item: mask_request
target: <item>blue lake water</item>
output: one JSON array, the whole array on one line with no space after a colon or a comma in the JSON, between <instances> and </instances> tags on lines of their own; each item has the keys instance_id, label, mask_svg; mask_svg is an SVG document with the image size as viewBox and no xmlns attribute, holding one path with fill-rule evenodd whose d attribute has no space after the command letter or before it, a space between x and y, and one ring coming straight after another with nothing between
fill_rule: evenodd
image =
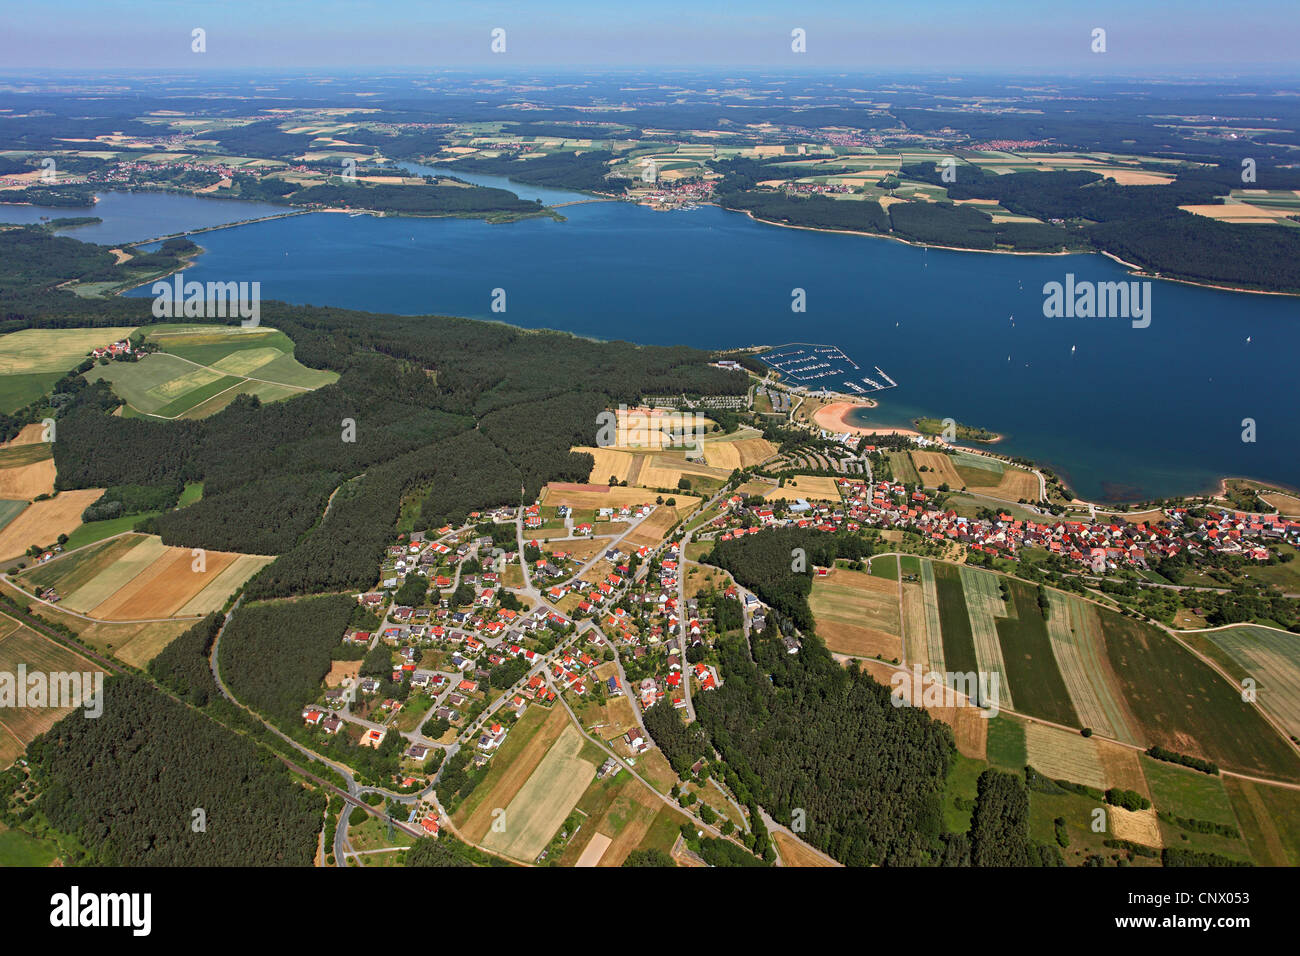
<instances>
[{"instance_id":1,"label":"blue lake water","mask_svg":"<svg viewBox=\"0 0 1300 956\"><path fill-rule=\"evenodd\" d=\"M288 207L267 203L225 199L210 199L169 193L105 191L97 194L99 200L93 208L47 207L18 204L0 204L0 222L28 224L48 219L93 216L101 218L104 222L60 229L57 234L84 241L105 244L135 242L179 232L243 221L286 212Z\"/></svg>"},{"instance_id":2,"label":"blue lake water","mask_svg":"<svg viewBox=\"0 0 1300 956\"><path fill-rule=\"evenodd\" d=\"M1152 282L1151 326L1136 330L1127 319L1044 318L1042 289L1045 282L1128 280L1126 270L1101 256L1015 256L923 249L884 239L778 228L712 207L664 214L622 202L565 206L566 222L538 219L495 225L479 221L314 214L210 232L197 238L207 251L186 274L187 279L261 281L264 298L394 313L461 315L649 344L688 344L704 347L811 342L840 346L862 367L880 366L899 386L875 395L881 406L862 417L863 424L903 425L924 414L990 428L1007 436L997 450L1032 458L1057 470L1086 498L1120 500L1205 491L1227 474L1300 486L1300 418L1294 382L1300 347L1300 299L1224 292L1169 282ZM552 203L584 196L457 173L467 180L507 187ZM794 288L806 290L807 312L790 310ZM491 312L494 288L506 290L506 312ZM1244 418L1256 421L1256 442L1241 441Z\"/></svg>"}]
</instances>

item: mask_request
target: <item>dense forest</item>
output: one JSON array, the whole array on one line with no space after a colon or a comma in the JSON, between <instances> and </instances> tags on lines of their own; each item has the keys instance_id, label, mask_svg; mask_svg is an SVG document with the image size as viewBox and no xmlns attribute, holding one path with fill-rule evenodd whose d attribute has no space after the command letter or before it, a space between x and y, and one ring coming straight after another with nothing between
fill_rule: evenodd
<instances>
[{"instance_id":1,"label":"dense forest","mask_svg":"<svg viewBox=\"0 0 1300 956\"><path fill-rule=\"evenodd\" d=\"M855 667L841 667L817 639L806 640L799 654L787 654L773 614L764 633L752 635L753 658L743 637L723 638L719 643L725 682L715 691L696 698L698 721L737 778L738 800L754 799L787 826L795 809L805 810L807 825L804 839L847 865L919 865L934 861L940 830L940 800L953 746L951 731L918 708L892 706L889 689Z\"/></svg>"},{"instance_id":2,"label":"dense forest","mask_svg":"<svg viewBox=\"0 0 1300 956\"><path fill-rule=\"evenodd\" d=\"M283 766L259 750L255 744L166 696L140 677L123 677L106 680L102 717L89 721L77 710L29 745L27 758L41 794L38 806L54 827L76 836L98 866L309 866L313 862L325 801L295 782Z\"/></svg>"},{"instance_id":3,"label":"dense forest","mask_svg":"<svg viewBox=\"0 0 1300 956\"><path fill-rule=\"evenodd\" d=\"M741 585L754 591L765 603L790 619L801 629L812 630L814 623L807 597L811 594L814 566L832 567L836 558L859 559L870 555L873 550L871 543L858 536L845 533L833 534L798 528L778 528L730 541L716 541L712 550L702 559L730 572Z\"/></svg>"},{"instance_id":4,"label":"dense forest","mask_svg":"<svg viewBox=\"0 0 1300 956\"><path fill-rule=\"evenodd\" d=\"M323 679L330 668L333 650L338 647L357 602L348 595L330 595L283 603L240 606L222 635L218 651L218 663L224 682L238 699L285 728L299 727L301 708L316 698Z\"/></svg>"},{"instance_id":5,"label":"dense forest","mask_svg":"<svg viewBox=\"0 0 1300 956\"><path fill-rule=\"evenodd\" d=\"M582 191L619 194L625 191L629 181L618 177L607 178L608 164L614 155L608 151L595 151L518 159L505 156L494 158L471 157L454 161L445 165L454 170L506 176L522 183L539 186L570 189Z\"/></svg>"}]
</instances>

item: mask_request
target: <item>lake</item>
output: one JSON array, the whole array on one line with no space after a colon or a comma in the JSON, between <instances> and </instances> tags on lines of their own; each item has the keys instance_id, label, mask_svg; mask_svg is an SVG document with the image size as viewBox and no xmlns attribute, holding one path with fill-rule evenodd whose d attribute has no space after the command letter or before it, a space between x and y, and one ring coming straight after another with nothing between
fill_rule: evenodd
<instances>
[{"instance_id":1,"label":"lake","mask_svg":"<svg viewBox=\"0 0 1300 956\"><path fill-rule=\"evenodd\" d=\"M875 395L882 405L865 417L870 424L906 425L917 415L948 417L1005 434L998 451L1032 458L1059 471L1085 499L1124 500L1205 491L1227 474L1300 486L1300 425L1293 381L1300 348L1300 301L1294 298L1233 293L1168 282L1152 282L1150 327L1134 328L1128 319L1045 318L1043 286L1046 282L1128 280L1126 270L1100 255L1024 256L923 249L884 239L779 228L710 206L667 214L616 201L564 207L564 223L541 218L499 225L479 221L314 214L210 232L197 238L207 251L185 275L197 281L261 281L264 298L392 313L461 315L649 344L689 344L707 348L809 341L841 347L862 367L880 366L899 386ZM555 203L587 196L511 185L521 196ZM793 288L806 293L806 313L791 312ZM1257 441L1241 441L1245 417L1256 421ZM454 174L489 186L507 183L499 177ZM505 290L505 313L491 311L494 289Z\"/></svg>"},{"instance_id":2,"label":"lake","mask_svg":"<svg viewBox=\"0 0 1300 956\"><path fill-rule=\"evenodd\" d=\"M152 192L105 191L97 194L99 199L93 208L69 207L46 207L17 204L0 204L0 222L25 224L38 223L44 216L50 219L95 216L104 222L60 229L58 235L71 237L82 241L113 245L125 242L135 242L175 233L238 222L291 211L289 207L267 203L225 199L211 199L170 193Z\"/></svg>"}]
</instances>

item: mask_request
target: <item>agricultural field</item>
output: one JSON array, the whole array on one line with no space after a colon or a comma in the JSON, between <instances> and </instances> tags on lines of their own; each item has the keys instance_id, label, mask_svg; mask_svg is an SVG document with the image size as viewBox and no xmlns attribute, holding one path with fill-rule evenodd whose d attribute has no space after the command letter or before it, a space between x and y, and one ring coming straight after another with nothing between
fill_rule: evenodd
<instances>
[{"instance_id":1,"label":"agricultural field","mask_svg":"<svg viewBox=\"0 0 1300 956\"><path fill-rule=\"evenodd\" d=\"M1242 835L1257 863L1272 866L1300 866L1300 792L1240 778L1224 778L1224 786L1230 797Z\"/></svg>"},{"instance_id":2,"label":"agricultural field","mask_svg":"<svg viewBox=\"0 0 1300 956\"><path fill-rule=\"evenodd\" d=\"M900 660L903 653L898 588L897 582L861 572L848 571L836 568L827 576L814 578L810 604L816 623L816 631L831 651L857 657L874 657L878 655L887 660Z\"/></svg>"},{"instance_id":3,"label":"agricultural field","mask_svg":"<svg viewBox=\"0 0 1300 956\"><path fill-rule=\"evenodd\" d=\"M1261 492L1258 497L1274 508L1282 515L1291 517L1300 516L1300 497L1276 492Z\"/></svg>"},{"instance_id":4,"label":"agricultural field","mask_svg":"<svg viewBox=\"0 0 1300 956\"><path fill-rule=\"evenodd\" d=\"M80 524L83 511L103 495L103 488L60 492L56 497L34 502L24 509L0 530L0 561L22 556L32 544L51 545L61 533L71 534Z\"/></svg>"},{"instance_id":5,"label":"agricultural field","mask_svg":"<svg viewBox=\"0 0 1300 956\"><path fill-rule=\"evenodd\" d=\"M1235 677L1246 676L1254 680L1258 706L1285 727L1288 734L1300 738L1300 636L1271 628L1253 625L1238 625L1229 628L1201 632L1197 636L1217 648L1236 667L1228 667Z\"/></svg>"},{"instance_id":6,"label":"agricultural field","mask_svg":"<svg viewBox=\"0 0 1300 956\"><path fill-rule=\"evenodd\" d=\"M1078 726L1078 718L1059 670L1047 632L1047 624L1038 606L1035 592L1032 587L1016 580L1005 579L1014 605L1013 614L996 622L996 629L1006 667L1006 675L1016 702L1015 707L1023 713L1070 726Z\"/></svg>"},{"instance_id":7,"label":"agricultural field","mask_svg":"<svg viewBox=\"0 0 1300 956\"><path fill-rule=\"evenodd\" d=\"M336 373L307 369L293 357L293 342L276 329L260 328L164 325L150 331L147 340L158 345L162 351L146 355L137 362L115 362L93 368L85 374L88 381L107 380L133 413L166 419L207 417L225 407L239 394L255 394L264 402L283 400L336 381Z\"/></svg>"},{"instance_id":8,"label":"agricultural field","mask_svg":"<svg viewBox=\"0 0 1300 956\"><path fill-rule=\"evenodd\" d=\"M644 504L653 505L660 493L655 490L637 487L616 487L599 484L582 484L558 482L551 482L543 489L541 503L545 506L567 505L575 510L590 510L605 507L618 508ZM682 494L674 494L677 508L693 510L702 499Z\"/></svg>"},{"instance_id":9,"label":"agricultural field","mask_svg":"<svg viewBox=\"0 0 1300 956\"><path fill-rule=\"evenodd\" d=\"M1300 759L1251 704L1242 701L1239 690L1169 636L1145 624L1099 609L1109 659L1123 696L1135 717L1134 732L1146 743L1214 761L1222 767L1243 773L1300 782Z\"/></svg>"},{"instance_id":10,"label":"agricultural field","mask_svg":"<svg viewBox=\"0 0 1300 956\"><path fill-rule=\"evenodd\" d=\"M576 728L566 725L555 742L504 809L504 827L500 830L491 827L481 842L485 848L518 860L533 861L548 844L595 776L596 765L582 756L586 740Z\"/></svg>"},{"instance_id":11,"label":"agricultural field","mask_svg":"<svg viewBox=\"0 0 1300 956\"><path fill-rule=\"evenodd\" d=\"M128 338L135 330L135 326L87 329L25 329L0 336L0 413L11 413L46 395L56 381L87 358L92 350Z\"/></svg>"},{"instance_id":12,"label":"agricultural field","mask_svg":"<svg viewBox=\"0 0 1300 956\"><path fill-rule=\"evenodd\" d=\"M51 444L42 442L31 442L0 447L0 499L32 501L36 496L53 493L56 473ZM26 425L23 432L29 432L33 429L40 433L42 425Z\"/></svg>"},{"instance_id":13,"label":"agricultural field","mask_svg":"<svg viewBox=\"0 0 1300 956\"><path fill-rule=\"evenodd\" d=\"M962 702L955 706L950 706L940 703L927 702L926 693L934 694L932 689L937 682L927 679L928 672L923 672L921 679L921 701L914 701L911 667L907 668L909 672L908 679L896 685L890 681L900 671L886 663L869 659L861 662L861 667L879 682L891 687L891 692L898 693L911 704L923 707L930 716L946 724L952 729L957 752L966 757L983 760L987 754L989 726L993 721L985 715L989 712Z\"/></svg>"},{"instance_id":14,"label":"agricultural field","mask_svg":"<svg viewBox=\"0 0 1300 956\"><path fill-rule=\"evenodd\" d=\"M942 637L944 667L936 669L948 672L972 673L978 671L979 667L969 615L959 570L957 566L936 562L923 562L923 567L929 566L934 579L940 633Z\"/></svg>"},{"instance_id":15,"label":"agricultural field","mask_svg":"<svg viewBox=\"0 0 1300 956\"><path fill-rule=\"evenodd\" d=\"M20 664L30 673L89 673L103 670L88 659L28 628L9 616L0 614L0 672L17 675ZM0 764L6 767L25 750L25 746L73 710L69 707L27 706L23 707L7 707L0 711Z\"/></svg>"},{"instance_id":16,"label":"agricultural field","mask_svg":"<svg viewBox=\"0 0 1300 956\"><path fill-rule=\"evenodd\" d=\"M930 488L936 488L945 483L954 491L965 488L974 493L1015 503L1022 499L1033 501L1039 498L1039 486L1037 477L1031 473L988 456L959 451L951 455L934 451L912 450L910 454L921 483Z\"/></svg>"},{"instance_id":17,"label":"agricultural field","mask_svg":"<svg viewBox=\"0 0 1300 956\"><path fill-rule=\"evenodd\" d=\"M559 860L560 865L619 867L630 852L641 847L661 810L672 812L659 798L622 768L603 779L593 780L582 795L575 808L586 816L579 832L566 848Z\"/></svg>"},{"instance_id":18,"label":"agricultural field","mask_svg":"<svg viewBox=\"0 0 1300 956\"><path fill-rule=\"evenodd\" d=\"M732 470L747 468L767 460L777 454L777 449L762 437L738 438L729 435L727 439L709 440L704 441L702 446L706 461L709 466L723 470L730 474Z\"/></svg>"},{"instance_id":19,"label":"agricultural field","mask_svg":"<svg viewBox=\"0 0 1300 956\"><path fill-rule=\"evenodd\" d=\"M198 558L190 549L164 546L158 537L131 533L112 538L64 555L17 577L18 584L33 590L52 587L63 597L58 606L103 621L123 621L200 616L220 608L234 591L272 558L211 551Z\"/></svg>"},{"instance_id":20,"label":"agricultural field","mask_svg":"<svg viewBox=\"0 0 1300 956\"><path fill-rule=\"evenodd\" d=\"M1048 593L1050 610L1047 625L1052 651L1082 727L1087 727L1102 735L1132 744L1139 743L1130 725L1122 699L1117 693L1104 648L1104 639L1097 610L1092 603L1050 589Z\"/></svg>"},{"instance_id":21,"label":"agricultural field","mask_svg":"<svg viewBox=\"0 0 1300 956\"><path fill-rule=\"evenodd\" d=\"M782 831L776 830L771 834L781 861L785 867L803 868L808 867L829 867L834 865L821 855L804 844Z\"/></svg>"},{"instance_id":22,"label":"agricultural field","mask_svg":"<svg viewBox=\"0 0 1300 956\"><path fill-rule=\"evenodd\" d=\"M1025 728L1028 764L1052 780L1066 780L1105 790L1107 784L1096 742L1091 738L1084 738L1080 734L1032 721Z\"/></svg>"},{"instance_id":23,"label":"agricultural field","mask_svg":"<svg viewBox=\"0 0 1300 956\"><path fill-rule=\"evenodd\" d=\"M765 494L766 500L781 500L792 501L801 499L827 501L837 503L842 500L836 478L820 476L802 475L796 474L787 479L784 486L772 489Z\"/></svg>"},{"instance_id":24,"label":"agricultural field","mask_svg":"<svg viewBox=\"0 0 1300 956\"><path fill-rule=\"evenodd\" d=\"M1013 672L1020 670L1019 661L1004 661L1003 649L999 640L1003 624L1008 612L998 590L998 578L991 574L963 566L956 568L964 595L973 645L980 675L988 675L989 688L995 695L999 706L1015 709L1010 679Z\"/></svg>"},{"instance_id":25,"label":"agricultural field","mask_svg":"<svg viewBox=\"0 0 1300 956\"><path fill-rule=\"evenodd\" d=\"M1149 788L1149 796L1158 811L1187 819L1193 819L1240 829L1238 817L1227 789L1230 778L1219 778L1143 756L1139 760ZM1204 834L1182 828L1174 822L1163 820L1159 824L1165 845L1218 853L1241 859L1250 859L1251 853L1243 840L1214 834Z\"/></svg>"}]
</instances>

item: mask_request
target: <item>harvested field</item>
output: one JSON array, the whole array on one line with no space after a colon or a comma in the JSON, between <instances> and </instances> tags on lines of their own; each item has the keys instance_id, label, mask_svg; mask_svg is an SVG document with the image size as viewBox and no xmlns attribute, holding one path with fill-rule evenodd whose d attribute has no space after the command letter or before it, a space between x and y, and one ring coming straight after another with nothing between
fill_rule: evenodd
<instances>
[{"instance_id":1,"label":"harvested field","mask_svg":"<svg viewBox=\"0 0 1300 956\"><path fill-rule=\"evenodd\" d=\"M959 489L967 484L955 467L952 456L941 452L912 450L910 454L920 480L926 487L935 488L945 483L952 489Z\"/></svg>"},{"instance_id":2,"label":"harvested field","mask_svg":"<svg viewBox=\"0 0 1300 956\"><path fill-rule=\"evenodd\" d=\"M168 550L159 537L129 534L115 540L122 544L115 544L97 553L76 571L97 572L82 581L80 572L69 578L69 583L78 582L79 586L74 590L67 591L61 605L72 611L86 614L123 588L165 554ZM62 560L70 560L80 555L74 555ZM55 584L62 592L63 586Z\"/></svg>"},{"instance_id":3,"label":"harvested field","mask_svg":"<svg viewBox=\"0 0 1300 956\"><path fill-rule=\"evenodd\" d=\"M144 540L143 536L127 533L62 555L43 565L39 565L22 573L17 579L28 590L53 587L66 597L103 572Z\"/></svg>"},{"instance_id":4,"label":"harvested field","mask_svg":"<svg viewBox=\"0 0 1300 956\"><path fill-rule=\"evenodd\" d=\"M56 470L48 445L31 445L19 447L37 449L45 452L44 456L28 462L11 463L9 459L0 462L0 498L32 500L39 495L53 493ZM32 457L24 454L23 458Z\"/></svg>"},{"instance_id":5,"label":"harvested field","mask_svg":"<svg viewBox=\"0 0 1300 956\"><path fill-rule=\"evenodd\" d=\"M1158 848L1164 845L1161 837L1160 824L1154 807L1139 811L1131 811L1121 807L1108 805L1106 809L1110 834L1117 839L1125 840L1144 845Z\"/></svg>"},{"instance_id":6,"label":"harvested field","mask_svg":"<svg viewBox=\"0 0 1300 956\"><path fill-rule=\"evenodd\" d=\"M1076 733L1030 721L1026 727L1027 762L1041 773L1052 779L1062 779L1105 790L1105 776L1095 742Z\"/></svg>"},{"instance_id":7,"label":"harvested field","mask_svg":"<svg viewBox=\"0 0 1300 956\"><path fill-rule=\"evenodd\" d=\"M657 547L677 523L692 512L700 499L688 498L693 504L682 506L683 497L676 497L677 504L674 508L666 505L657 506L650 516L642 520L635 530L624 540L624 544L634 547L642 546Z\"/></svg>"},{"instance_id":8,"label":"harvested field","mask_svg":"<svg viewBox=\"0 0 1300 956\"><path fill-rule=\"evenodd\" d=\"M836 503L842 501L836 478L796 474L788 478L784 486L770 490L764 497L768 500L784 500L791 501L800 499L829 501Z\"/></svg>"},{"instance_id":9,"label":"harvested field","mask_svg":"<svg viewBox=\"0 0 1300 956\"><path fill-rule=\"evenodd\" d=\"M783 866L799 868L818 867L833 867L834 865L814 850L780 830L774 830L771 834Z\"/></svg>"},{"instance_id":10,"label":"harvested field","mask_svg":"<svg viewBox=\"0 0 1300 956\"><path fill-rule=\"evenodd\" d=\"M24 374L63 372L76 366L95 348L126 339L135 331L135 327L107 327L83 329L25 329L0 336L0 376Z\"/></svg>"},{"instance_id":11,"label":"harvested field","mask_svg":"<svg viewBox=\"0 0 1300 956\"><path fill-rule=\"evenodd\" d=\"M15 675L22 664L28 673L77 673L100 672L100 668L87 659L31 630L23 625L10 629L0 640L0 671ZM23 707L6 707L0 711L0 726L25 746L74 709L70 707L27 706ZM17 623L6 616L0 616L0 622Z\"/></svg>"},{"instance_id":12,"label":"harvested field","mask_svg":"<svg viewBox=\"0 0 1300 956\"><path fill-rule=\"evenodd\" d=\"M902 658L901 625L897 582L863 573L836 569L829 576L814 578L810 604L816 623L816 631L831 651L858 657L872 657L879 655L888 660Z\"/></svg>"},{"instance_id":13,"label":"harvested field","mask_svg":"<svg viewBox=\"0 0 1300 956\"><path fill-rule=\"evenodd\" d=\"M601 859L613 841L611 837L596 832L592 837L575 864L575 867L582 868L594 867L598 865Z\"/></svg>"},{"instance_id":14,"label":"harvested field","mask_svg":"<svg viewBox=\"0 0 1300 956\"><path fill-rule=\"evenodd\" d=\"M1104 639L1094 606L1086 601L1049 589L1050 616L1047 622L1052 651L1082 727L1088 727L1100 734L1133 744L1138 742L1124 714L1123 706L1108 677L1109 668L1105 660Z\"/></svg>"},{"instance_id":15,"label":"harvested field","mask_svg":"<svg viewBox=\"0 0 1300 956\"><path fill-rule=\"evenodd\" d=\"M653 505L660 493L651 489L636 487L613 487L602 485L563 483L552 482L544 488L541 503L546 506L567 505L573 509L587 510L605 507L617 508L642 504ZM688 495L674 494L678 508L693 508L698 505L701 499Z\"/></svg>"},{"instance_id":16,"label":"harvested field","mask_svg":"<svg viewBox=\"0 0 1300 956\"><path fill-rule=\"evenodd\" d=\"M904 651L903 662L908 663L917 663L929 668L929 643L925 597L922 586L914 583L903 583L902 588L902 616L904 640Z\"/></svg>"},{"instance_id":17,"label":"harvested field","mask_svg":"<svg viewBox=\"0 0 1300 956\"><path fill-rule=\"evenodd\" d=\"M62 492L54 498L34 502L0 531L0 560L21 556L33 544L51 544L61 534L69 534L81 525L81 513L104 493L102 488Z\"/></svg>"},{"instance_id":18,"label":"harvested field","mask_svg":"<svg viewBox=\"0 0 1300 956\"><path fill-rule=\"evenodd\" d=\"M333 660L324 681L326 688L335 688L341 686L345 679L356 678L360 673L361 660Z\"/></svg>"},{"instance_id":19,"label":"harvested field","mask_svg":"<svg viewBox=\"0 0 1300 956\"><path fill-rule=\"evenodd\" d=\"M741 439L733 441L707 441L702 444L706 462L712 467L723 469L728 473L738 468L747 468L767 460L776 454L776 448L762 437Z\"/></svg>"},{"instance_id":20,"label":"harvested field","mask_svg":"<svg viewBox=\"0 0 1300 956\"><path fill-rule=\"evenodd\" d=\"M523 786L552 745L570 724L567 713L560 705L550 709L534 706L529 708L511 730L492 762L487 773L452 816L453 820L469 840L479 844L492 826L494 809L506 807Z\"/></svg>"},{"instance_id":21,"label":"harvested field","mask_svg":"<svg viewBox=\"0 0 1300 956\"><path fill-rule=\"evenodd\" d=\"M991 573L983 572L961 565L958 571L964 594L979 674L988 674L989 687L997 696L998 705L1014 709L1009 676L999 639L998 619L1007 617L1007 609L1000 596L997 577Z\"/></svg>"},{"instance_id":22,"label":"harvested field","mask_svg":"<svg viewBox=\"0 0 1300 956\"><path fill-rule=\"evenodd\" d=\"M0 448L15 448L35 444L46 443L45 434L45 426L39 423L32 423L22 427L14 438L7 442L0 444Z\"/></svg>"},{"instance_id":23,"label":"harvested field","mask_svg":"<svg viewBox=\"0 0 1300 956\"><path fill-rule=\"evenodd\" d=\"M917 661L924 662L928 661L928 669L937 672L945 672L944 644L941 624L940 607L933 563L927 560L920 561L923 608L926 622L926 645L927 651L925 657L918 657Z\"/></svg>"},{"instance_id":24,"label":"harvested field","mask_svg":"<svg viewBox=\"0 0 1300 956\"><path fill-rule=\"evenodd\" d=\"M191 620L127 625L94 624L81 634L83 640L93 644L103 640L103 649L129 665L142 668L177 637L194 624Z\"/></svg>"},{"instance_id":25,"label":"harvested field","mask_svg":"<svg viewBox=\"0 0 1300 956\"><path fill-rule=\"evenodd\" d=\"M1104 777L1107 788L1116 787L1137 792L1151 800L1152 796L1143 771L1140 752L1113 742L1092 737L1096 744L1096 751L1102 765Z\"/></svg>"},{"instance_id":26,"label":"harvested field","mask_svg":"<svg viewBox=\"0 0 1300 956\"><path fill-rule=\"evenodd\" d=\"M178 616L202 615L221 609L231 595L259 570L275 559L269 556L247 555L239 555L219 573L191 599L174 613Z\"/></svg>"},{"instance_id":27,"label":"harvested field","mask_svg":"<svg viewBox=\"0 0 1300 956\"><path fill-rule=\"evenodd\" d=\"M1032 502L1040 499L1040 487L1037 477L1030 472L1015 468L1007 468L998 484L992 488L980 490L982 494L1011 502L1017 502L1022 499Z\"/></svg>"},{"instance_id":28,"label":"harvested field","mask_svg":"<svg viewBox=\"0 0 1300 956\"><path fill-rule=\"evenodd\" d=\"M206 552L204 571L196 571L193 566L196 559L188 549L169 549L165 554L134 578L124 587L90 612L90 616L105 620L132 620L167 617L190 600L238 557L234 553Z\"/></svg>"},{"instance_id":29,"label":"harvested field","mask_svg":"<svg viewBox=\"0 0 1300 956\"><path fill-rule=\"evenodd\" d=\"M571 451L592 455L594 462L589 478L594 481L599 480L608 481L611 477L621 482L629 479L629 472L636 457L631 452L610 448L578 446L571 449Z\"/></svg>"},{"instance_id":30,"label":"harvested field","mask_svg":"<svg viewBox=\"0 0 1300 956\"><path fill-rule=\"evenodd\" d=\"M1258 496L1284 516L1300 516L1300 498L1278 492L1261 492Z\"/></svg>"},{"instance_id":31,"label":"harvested field","mask_svg":"<svg viewBox=\"0 0 1300 956\"><path fill-rule=\"evenodd\" d=\"M585 742L583 736L567 723L561 734L505 809L503 832L490 829L481 842L486 848L523 861L532 861L544 849L595 776L596 766L578 756Z\"/></svg>"}]
</instances>

